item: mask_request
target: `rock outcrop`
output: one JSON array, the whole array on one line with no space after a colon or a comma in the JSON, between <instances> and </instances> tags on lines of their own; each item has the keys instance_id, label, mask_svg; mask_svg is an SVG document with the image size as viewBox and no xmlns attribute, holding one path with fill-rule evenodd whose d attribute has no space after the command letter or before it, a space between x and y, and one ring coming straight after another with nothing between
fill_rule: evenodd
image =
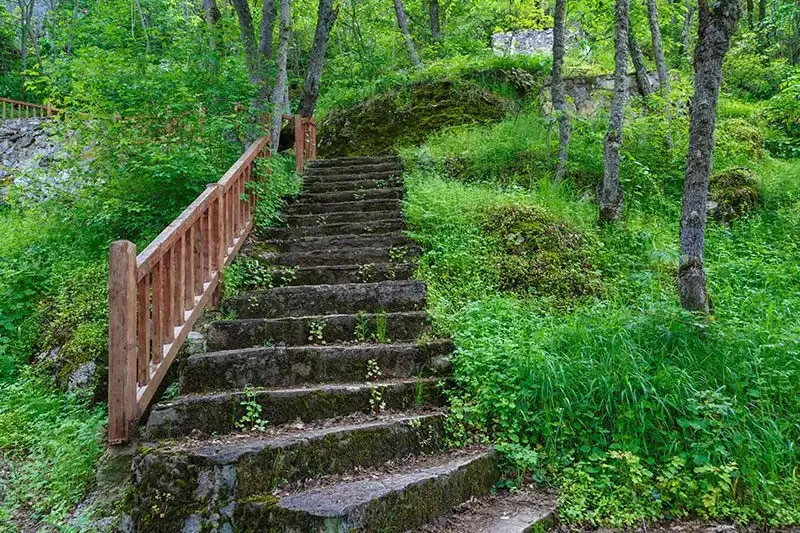
<instances>
[{"instance_id":1,"label":"rock outcrop","mask_svg":"<svg viewBox=\"0 0 800 533\"><path fill-rule=\"evenodd\" d=\"M607 107L610 103L613 91L613 73L604 75L568 77L564 79L568 106L571 112L584 116L592 116L599 110ZM552 109L550 84L549 80L541 87L540 98L544 112L550 113ZM626 78L628 96L640 94L634 74L629 74ZM648 74L651 88L655 89L659 87L657 73L652 72Z\"/></svg>"}]
</instances>

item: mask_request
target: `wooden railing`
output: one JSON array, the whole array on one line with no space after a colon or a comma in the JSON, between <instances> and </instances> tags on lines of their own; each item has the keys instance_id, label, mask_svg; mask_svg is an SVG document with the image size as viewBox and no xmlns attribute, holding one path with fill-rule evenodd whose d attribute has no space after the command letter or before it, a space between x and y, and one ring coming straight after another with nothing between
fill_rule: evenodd
<instances>
[{"instance_id":1,"label":"wooden railing","mask_svg":"<svg viewBox=\"0 0 800 533\"><path fill-rule=\"evenodd\" d=\"M298 115L295 118L295 147L297 163L297 173L302 172L305 162L316 159L316 135L317 125L314 117L302 117Z\"/></svg>"},{"instance_id":2,"label":"wooden railing","mask_svg":"<svg viewBox=\"0 0 800 533\"><path fill-rule=\"evenodd\" d=\"M48 118L61 113L61 111L48 105L43 105L28 103L0 97L0 102L2 105L2 119L44 118Z\"/></svg>"}]
</instances>

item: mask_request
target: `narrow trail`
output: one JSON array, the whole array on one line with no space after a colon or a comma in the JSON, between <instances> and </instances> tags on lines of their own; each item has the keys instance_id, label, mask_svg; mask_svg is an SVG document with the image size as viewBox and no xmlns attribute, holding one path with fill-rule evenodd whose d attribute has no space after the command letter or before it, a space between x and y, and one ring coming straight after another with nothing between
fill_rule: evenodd
<instances>
[{"instance_id":1,"label":"narrow trail","mask_svg":"<svg viewBox=\"0 0 800 533\"><path fill-rule=\"evenodd\" d=\"M181 370L180 395L173 401L153 406L144 439L160 443L144 447L135 459L137 524L140 531L351 531L405 531L448 515L457 505L487 494L498 478L497 455L491 448L444 449L445 399L440 388L450 370L451 341L433 338L426 310L425 282L411 280L414 259L421 251L403 232L401 163L395 158L352 158L313 162L306 172L304 193L286 211L286 227L267 230L257 248L274 264L286 267L279 287L241 294L226 304L235 318L210 324L207 353L191 356Z\"/></svg>"}]
</instances>

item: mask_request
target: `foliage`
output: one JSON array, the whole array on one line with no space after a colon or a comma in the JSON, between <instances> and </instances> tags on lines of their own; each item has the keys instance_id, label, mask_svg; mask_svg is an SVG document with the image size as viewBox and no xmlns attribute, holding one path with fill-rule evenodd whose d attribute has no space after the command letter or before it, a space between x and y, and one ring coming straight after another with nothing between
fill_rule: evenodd
<instances>
[{"instance_id":1,"label":"foliage","mask_svg":"<svg viewBox=\"0 0 800 533\"><path fill-rule=\"evenodd\" d=\"M778 133L769 140L770 147L776 154L785 156L794 157L800 156L800 72L797 72L783 82L781 86L781 91L768 102L767 117L778 129Z\"/></svg>"}]
</instances>

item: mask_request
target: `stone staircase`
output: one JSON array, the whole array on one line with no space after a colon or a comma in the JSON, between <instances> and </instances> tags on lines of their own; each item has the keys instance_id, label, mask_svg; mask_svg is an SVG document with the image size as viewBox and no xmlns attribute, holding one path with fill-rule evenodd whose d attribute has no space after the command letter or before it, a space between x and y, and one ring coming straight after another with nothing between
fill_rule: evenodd
<instances>
[{"instance_id":1,"label":"stone staircase","mask_svg":"<svg viewBox=\"0 0 800 533\"><path fill-rule=\"evenodd\" d=\"M258 253L283 269L274 276L279 287L241 294L225 304L233 318L208 325L207 353L192 356L182 365L178 398L153 406L134 465L134 517L139 531L406 531L446 516L461 503L487 494L498 478L495 452L488 448L444 449L445 400L441 390L449 371L450 341L433 338L425 310L426 288L423 282L410 279L419 248L403 234L401 165L395 158L354 158L313 162L307 171L305 193L285 211L286 227L271 229L258 236Z\"/></svg>"}]
</instances>

